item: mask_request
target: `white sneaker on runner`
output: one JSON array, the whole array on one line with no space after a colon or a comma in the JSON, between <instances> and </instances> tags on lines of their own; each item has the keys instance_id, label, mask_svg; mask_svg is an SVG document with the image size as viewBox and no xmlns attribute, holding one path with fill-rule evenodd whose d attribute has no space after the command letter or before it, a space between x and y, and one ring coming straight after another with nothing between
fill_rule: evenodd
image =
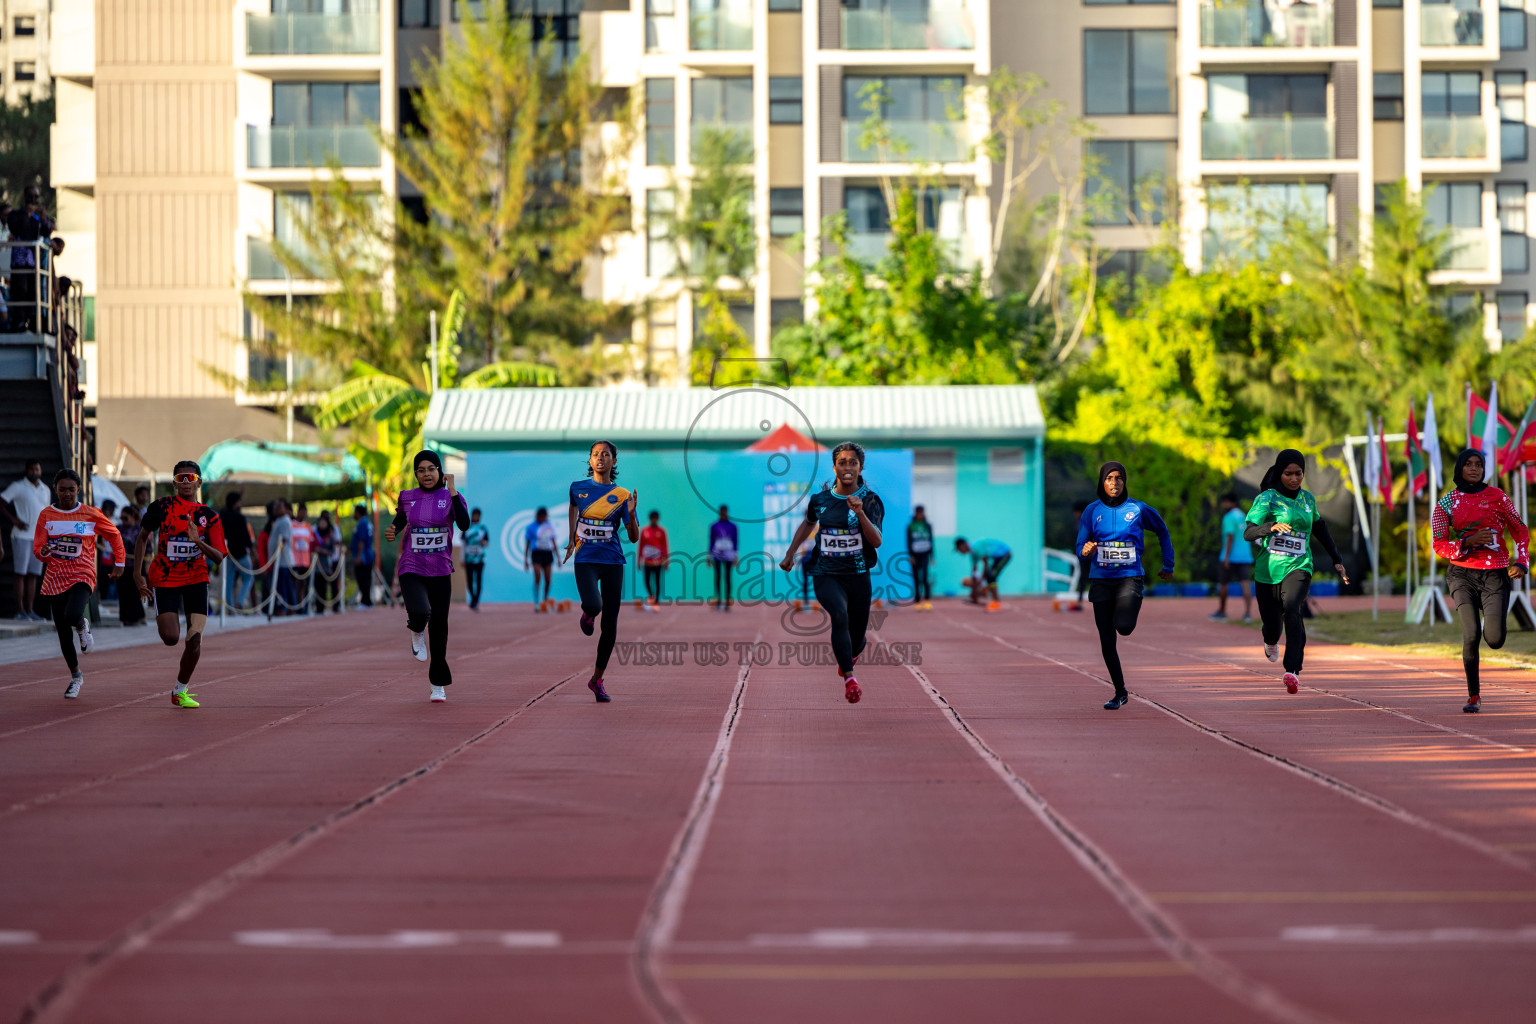
<instances>
[{"instance_id":1,"label":"white sneaker on runner","mask_svg":"<svg viewBox=\"0 0 1536 1024\"><path fill-rule=\"evenodd\" d=\"M413 656L420 662L426 662L428 659L428 653L426 639L424 633L411 632L411 648Z\"/></svg>"},{"instance_id":2,"label":"white sneaker on runner","mask_svg":"<svg viewBox=\"0 0 1536 1024\"><path fill-rule=\"evenodd\" d=\"M88 653L94 648L94 638L90 630L88 621L76 629L80 650L82 654Z\"/></svg>"},{"instance_id":3,"label":"white sneaker on runner","mask_svg":"<svg viewBox=\"0 0 1536 1024\"><path fill-rule=\"evenodd\" d=\"M1266 644L1264 647L1264 652L1267 659L1271 662L1277 662L1279 659L1279 644Z\"/></svg>"},{"instance_id":4,"label":"white sneaker on runner","mask_svg":"<svg viewBox=\"0 0 1536 1024\"><path fill-rule=\"evenodd\" d=\"M64 696L67 699L77 699L83 684L83 675L77 670L72 676L71 681L66 690Z\"/></svg>"},{"instance_id":5,"label":"white sneaker on runner","mask_svg":"<svg viewBox=\"0 0 1536 1024\"><path fill-rule=\"evenodd\" d=\"M446 694L445 687L434 685L431 688L430 702L446 702Z\"/></svg>"}]
</instances>

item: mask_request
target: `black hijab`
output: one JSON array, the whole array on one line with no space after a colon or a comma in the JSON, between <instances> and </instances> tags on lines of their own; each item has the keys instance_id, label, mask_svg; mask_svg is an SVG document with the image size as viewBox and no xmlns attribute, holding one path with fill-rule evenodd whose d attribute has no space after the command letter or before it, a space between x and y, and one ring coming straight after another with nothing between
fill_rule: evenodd
<instances>
[{"instance_id":1,"label":"black hijab","mask_svg":"<svg viewBox=\"0 0 1536 1024\"><path fill-rule=\"evenodd\" d=\"M1125 502L1129 497L1128 473L1122 463L1110 461L1101 466L1098 476L1097 494L1099 501L1107 507L1117 507ZM1105 489L1104 482L1108 475L1116 469L1120 472L1125 483L1124 487L1118 498L1111 499Z\"/></svg>"},{"instance_id":2,"label":"black hijab","mask_svg":"<svg viewBox=\"0 0 1536 1024\"><path fill-rule=\"evenodd\" d=\"M1260 491L1273 489L1290 499L1294 499L1300 494L1300 488L1292 490L1285 487L1282 482L1281 477L1286 468L1294 464L1305 468L1304 456L1296 449L1284 449L1279 452L1272 467L1266 472L1260 485Z\"/></svg>"},{"instance_id":3,"label":"black hijab","mask_svg":"<svg viewBox=\"0 0 1536 1024\"><path fill-rule=\"evenodd\" d=\"M438 482L434 487L421 489L429 491L434 491L444 486L446 482L440 457L437 453L431 450L421 450L412 461L413 473L415 468L423 459L435 465L439 473Z\"/></svg>"},{"instance_id":4,"label":"black hijab","mask_svg":"<svg viewBox=\"0 0 1536 1024\"><path fill-rule=\"evenodd\" d=\"M1471 457L1477 457L1484 462L1486 474L1487 459L1481 451L1471 448L1466 448L1459 453L1456 459L1453 474L1453 482L1458 491L1468 494L1476 494L1488 486L1486 482L1481 480L1474 484L1463 483L1462 474L1463 468Z\"/></svg>"}]
</instances>

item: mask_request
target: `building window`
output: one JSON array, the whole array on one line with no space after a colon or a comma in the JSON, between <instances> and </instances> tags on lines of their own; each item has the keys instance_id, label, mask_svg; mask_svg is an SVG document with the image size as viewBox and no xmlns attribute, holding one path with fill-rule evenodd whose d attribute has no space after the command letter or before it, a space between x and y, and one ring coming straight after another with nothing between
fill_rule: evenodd
<instances>
[{"instance_id":1,"label":"building window","mask_svg":"<svg viewBox=\"0 0 1536 1024\"><path fill-rule=\"evenodd\" d=\"M676 8L677 0L646 0L645 41L646 52L675 52L680 49Z\"/></svg>"},{"instance_id":2,"label":"building window","mask_svg":"<svg viewBox=\"0 0 1536 1024\"><path fill-rule=\"evenodd\" d=\"M1113 253L1098 266L1098 279L1101 293L1111 297L1117 309L1124 313L1134 304L1141 283L1157 286L1170 280L1171 272L1167 261L1148 251L1134 250L1120 250Z\"/></svg>"},{"instance_id":3,"label":"building window","mask_svg":"<svg viewBox=\"0 0 1536 1024\"><path fill-rule=\"evenodd\" d=\"M1480 322L1483 302L1481 292L1453 292L1446 297L1445 306L1447 316L1454 320L1476 313Z\"/></svg>"},{"instance_id":4,"label":"building window","mask_svg":"<svg viewBox=\"0 0 1536 1024\"><path fill-rule=\"evenodd\" d=\"M695 148L704 132L711 130L736 134L749 143L753 142L753 80L749 77L713 77L695 78L691 80L692 117L691 124L691 139Z\"/></svg>"},{"instance_id":5,"label":"building window","mask_svg":"<svg viewBox=\"0 0 1536 1024\"><path fill-rule=\"evenodd\" d=\"M1025 482L1025 468L1024 449L1018 447L988 448L988 484L994 486L1019 486Z\"/></svg>"},{"instance_id":6,"label":"building window","mask_svg":"<svg viewBox=\"0 0 1536 1024\"><path fill-rule=\"evenodd\" d=\"M1505 341L1515 341L1523 339L1527 328L1527 310L1529 299L1528 292L1499 292L1496 296L1498 323L1499 332Z\"/></svg>"},{"instance_id":7,"label":"building window","mask_svg":"<svg viewBox=\"0 0 1536 1024\"><path fill-rule=\"evenodd\" d=\"M802 9L802 0L768 0L768 11L773 12L800 12Z\"/></svg>"},{"instance_id":8,"label":"building window","mask_svg":"<svg viewBox=\"0 0 1536 1024\"><path fill-rule=\"evenodd\" d=\"M956 454L952 449L916 448L913 453L911 497L914 505L922 505L936 537L953 537L957 535L957 487Z\"/></svg>"},{"instance_id":9,"label":"building window","mask_svg":"<svg viewBox=\"0 0 1536 1024\"><path fill-rule=\"evenodd\" d=\"M670 236L676 207L676 193L670 189L647 189L646 194L647 269L647 275L652 278L668 277L675 272L677 265L676 249Z\"/></svg>"},{"instance_id":10,"label":"building window","mask_svg":"<svg viewBox=\"0 0 1536 1024\"><path fill-rule=\"evenodd\" d=\"M1450 116L1480 113L1480 91L1481 77L1478 72L1427 72L1422 75L1422 112L1429 116Z\"/></svg>"},{"instance_id":11,"label":"building window","mask_svg":"<svg viewBox=\"0 0 1536 1024\"><path fill-rule=\"evenodd\" d=\"M19 82L26 81L34 81L36 78L36 65L34 61L17 61L14 66L13 81Z\"/></svg>"},{"instance_id":12,"label":"building window","mask_svg":"<svg viewBox=\"0 0 1536 1024\"><path fill-rule=\"evenodd\" d=\"M1207 266L1222 259L1264 259L1271 245L1292 225L1300 225L1314 232L1325 230L1328 224L1329 190L1326 184L1265 183L1261 184L1211 184L1206 191L1208 226L1204 240L1204 261Z\"/></svg>"},{"instance_id":13,"label":"building window","mask_svg":"<svg viewBox=\"0 0 1536 1024\"><path fill-rule=\"evenodd\" d=\"M1087 142L1087 153L1094 165L1093 178L1088 184L1089 212L1095 224L1162 224L1166 188L1174 162L1175 142L1155 140L1105 140Z\"/></svg>"},{"instance_id":14,"label":"building window","mask_svg":"<svg viewBox=\"0 0 1536 1024\"><path fill-rule=\"evenodd\" d=\"M36 34L36 17L31 15L19 15L14 18L13 27L13 37L33 36Z\"/></svg>"},{"instance_id":15,"label":"building window","mask_svg":"<svg viewBox=\"0 0 1536 1024\"><path fill-rule=\"evenodd\" d=\"M769 82L769 124L784 124L797 125L803 123L803 80L799 77L770 77Z\"/></svg>"},{"instance_id":16,"label":"building window","mask_svg":"<svg viewBox=\"0 0 1536 1024\"><path fill-rule=\"evenodd\" d=\"M328 126L378 124L379 119L379 86L377 82L275 82L273 86L273 124L281 126Z\"/></svg>"},{"instance_id":17,"label":"building window","mask_svg":"<svg viewBox=\"0 0 1536 1024\"><path fill-rule=\"evenodd\" d=\"M1085 114L1166 114L1174 112L1175 33L1164 30L1088 30L1084 32Z\"/></svg>"},{"instance_id":18,"label":"building window","mask_svg":"<svg viewBox=\"0 0 1536 1024\"><path fill-rule=\"evenodd\" d=\"M1402 73L1375 73L1373 77L1373 118L1379 121L1401 121L1404 117L1404 81Z\"/></svg>"},{"instance_id":19,"label":"building window","mask_svg":"<svg viewBox=\"0 0 1536 1024\"><path fill-rule=\"evenodd\" d=\"M1441 269L1484 271L1490 266L1488 248L1483 234L1482 185L1478 182L1437 181L1432 190L1427 189L1424 201L1427 224L1432 228L1446 230L1449 234L1447 251Z\"/></svg>"},{"instance_id":20,"label":"building window","mask_svg":"<svg viewBox=\"0 0 1536 1024\"><path fill-rule=\"evenodd\" d=\"M755 305L750 301L727 302L727 310L730 318L749 344L755 341ZM693 331L692 336L695 343L699 342L704 336L704 330L711 311L701 302L696 300L693 307Z\"/></svg>"},{"instance_id":21,"label":"building window","mask_svg":"<svg viewBox=\"0 0 1536 1024\"><path fill-rule=\"evenodd\" d=\"M399 93L399 104L398 108L399 128L402 134L408 129L412 129L421 134L425 134L426 130L418 104L421 93L420 88L400 88Z\"/></svg>"},{"instance_id":22,"label":"building window","mask_svg":"<svg viewBox=\"0 0 1536 1024\"><path fill-rule=\"evenodd\" d=\"M1501 270L1507 273L1527 273L1529 268L1526 216L1527 195L1525 182L1500 182L1495 185L1496 202L1501 232Z\"/></svg>"},{"instance_id":23,"label":"building window","mask_svg":"<svg viewBox=\"0 0 1536 1024\"><path fill-rule=\"evenodd\" d=\"M1500 139L1501 157L1504 162L1519 162L1527 159L1528 137L1525 95L1526 77L1524 72L1517 71L1507 72L1495 72L1496 95L1500 117Z\"/></svg>"},{"instance_id":24,"label":"building window","mask_svg":"<svg viewBox=\"0 0 1536 1024\"><path fill-rule=\"evenodd\" d=\"M439 28L439 0L399 0L399 27L406 29Z\"/></svg>"},{"instance_id":25,"label":"building window","mask_svg":"<svg viewBox=\"0 0 1536 1024\"><path fill-rule=\"evenodd\" d=\"M770 304L770 334L776 334L781 328L804 323L804 302L800 299L771 299Z\"/></svg>"},{"instance_id":26,"label":"building window","mask_svg":"<svg viewBox=\"0 0 1536 1024\"><path fill-rule=\"evenodd\" d=\"M1500 0L1499 22L1500 50L1511 51L1525 50L1526 46L1526 16L1521 0Z\"/></svg>"},{"instance_id":27,"label":"building window","mask_svg":"<svg viewBox=\"0 0 1536 1024\"><path fill-rule=\"evenodd\" d=\"M1376 8L1387 8L1400 9L1403 5L1402 0L1372 0L1372 6Z\"/></svg>"},{"instance_id":28,"label":"building window","mask_svg":"<svg viewBox=\"0 0 1536 1024\"><path fill-rule=\"evenodd\" d=\"M646 162L648 166L672 166L675 161L675 80L670 78L648 78L645 82L645 110Z\"/></svg>"},{"instance_id":29,"label":"building window","mask_svg":"<svg viewBox=\"0 0 1536 1024\"><path fill-rule=\"evenodd\" d=\"M1154 5L1171 5L1176 0L1083 0L1084 5L1091 6Z\"/></svg>"},{"instance_id":30,"label":"building window","mask_svg":"<svg viewBox=\"0 0 1536 1024\"><path fill-rule=\"evenodd\" d=\"M650 349L654 351L666 351L675 350L677 346L677 308L675 302L660 302L650 312L647 323Z\"/></svg>"},{"instance_id":31,"label":"building window","mask_svg":"<svg viewBox=\"0 0 1536 1024\"><path fill-rule=\"evenodd\" d=\"M770 188L770 235L774 237L787 237L797 235L804 230L804 190L798 188Z\"/></svg>"}]
</instances>

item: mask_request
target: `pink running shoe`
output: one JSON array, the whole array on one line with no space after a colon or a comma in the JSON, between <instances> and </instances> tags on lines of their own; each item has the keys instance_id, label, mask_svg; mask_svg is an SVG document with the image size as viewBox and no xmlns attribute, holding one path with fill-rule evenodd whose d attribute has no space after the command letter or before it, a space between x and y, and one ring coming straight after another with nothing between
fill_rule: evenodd
<instances>
[{"instance_id":1,"label":"pink running shoe","mask_svg":"<svg viewBox=\"0 0 1536 1024\"><path fill-rule=\"evenodd\" d=\"M611 702L611 698L606 692L602 678L593 679L588 682L588 687L594 694L597 702L602 703L607 702Z\"/></svg>"},{"instance_id":2,"label":"pink running shoe","mask_svg":"<svg viewBox=\"0 0 1536 1024\"><path fill-rule=\"evenodd\" d=\"M848 702L852 704L860 701L862 692L855 678L851 675L846 677L845 688L845 696Z\"/></svg>"},{"instance_id":3,"label":"pink running shoe","mask_svg":"<svg viewBox=\"0 0 1536 1024\"><path fill-rule=\"evenodd\" d=\"M1285 685L1287 692L1291 694L1297 694L1299 686L1299 678L1296 673L1286 672L1283 676L1283 681Z\"/></svg>"}]
</instances>

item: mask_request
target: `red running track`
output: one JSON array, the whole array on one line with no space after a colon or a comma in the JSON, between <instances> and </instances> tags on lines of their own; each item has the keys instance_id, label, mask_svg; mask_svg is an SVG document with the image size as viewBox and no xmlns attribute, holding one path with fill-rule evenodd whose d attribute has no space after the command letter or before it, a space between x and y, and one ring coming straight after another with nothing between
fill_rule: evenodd
<instances>
[{"instance_id":1,"label":"red running track","mask_svg":"<svg viewBox=\"0 0 1536 1024\"><path fill-rule=\"evenodd\" d=\"M428 705L423 667L410 659L399 613L383 611L214 636L204 648L197 712L168 705L175 652L150 646L89 655L83 699L64 702L62 664L44 660L0 670L0 1020L96 1022L644 1022L1213 1021L1486 1022L1530 1019L1536 981L1536 675L1485 667L1485 714L1464 716L1457 663L1312 642L1301 694L1287 695L1250 629L1206 623L1196 602L1153 601L1121 649L1134 700L1111 714L1091 618L1021 601L993 615L959 604L890 612L877 637L921 647L921 665L862 665L863 703L847 705L832 667L781 664L779 643L793 641L777 609L624 611L621 639L684 644L685 664L611 665L612 705L595 705L584 686L593 646L571 616L454 609L450 703ZM696 664L694 642L726 643L730 664ZM737 665L733 644L768 643L768 664Z\"/></svg>"}]
</instances>

